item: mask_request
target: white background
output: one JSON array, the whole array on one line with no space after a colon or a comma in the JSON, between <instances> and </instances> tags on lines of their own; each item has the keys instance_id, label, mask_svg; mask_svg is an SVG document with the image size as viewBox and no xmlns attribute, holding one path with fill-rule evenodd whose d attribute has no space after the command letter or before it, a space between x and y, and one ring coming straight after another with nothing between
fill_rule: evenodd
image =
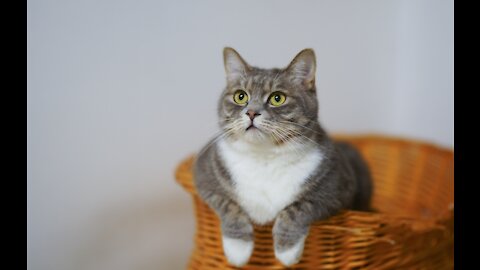
<instances>
[{"instance_id":1,"label":"white background","mask_svg":"<svg viewBox=\"0 0 480 270\"><path fill-rule=\"evenodd\" d=\"M179 161L198 150L216 131L216 102L225 83L221 51L224 46L235 47L249 63L262 67L285 66L303 48L312 47L317 53L317 80L321 123L331 133L379 133L420 139L453 148L453 0L372 1L140 1L86 0L82 1L28 0L28 118L27 122L28 166L28 255L28 270L76 269L183 269L192 247L194 227L190 198L174 181L173 172Z\"/></svg>"}]
</instances>

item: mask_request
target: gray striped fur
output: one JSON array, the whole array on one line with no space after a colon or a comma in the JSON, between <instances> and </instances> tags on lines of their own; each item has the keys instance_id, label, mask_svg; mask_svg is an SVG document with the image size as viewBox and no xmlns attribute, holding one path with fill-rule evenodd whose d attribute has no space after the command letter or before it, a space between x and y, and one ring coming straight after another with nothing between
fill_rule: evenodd
<instances>
[{"instance_id":1,"label":"gray striped fur","mask_svg":"<svg viewBox=\"0 0 480 270\"><path fill-rule=\"evenodd\" d=\"M279 69L262 69L248 65L237 52L230 48L225 48L224 52L227 75L227 84L219 100L218 107L219 124L224 133L229 124L243 113L244 108L231 102L232 96L237 89L246 89L251 93L250 108L267 111L271 122L281 123L298 134L296 140L311 140L324 153L324 160L304 184L301 192L295 201L280 211L274 222L273 233L276 251L282 251L288 249L308 234L309 227L312 222L326 219L344 209L369 210L372 187L370 174L366 164L356 149L345 143L334 143L318 122L318 105L315 82L315 56L313 50L307 49L299 53L287 68ZM200 196L221 218L223 235L233 238L248 241L253 239L253 232L251 220L246 212L240 207L234 192L234 183L226 166L219 154L217 143L214 138L199 154L194 165L195 183ZM279 90L287 94L289 103L283 106L272 108L264 103L265 96ZM228 135L228 140L235 140L242 136L241 132L234 132ZM285 138L278 143L289 143L289 139ZM234 64L227 62L233 57Z\"/></svg>"}]
</instances>

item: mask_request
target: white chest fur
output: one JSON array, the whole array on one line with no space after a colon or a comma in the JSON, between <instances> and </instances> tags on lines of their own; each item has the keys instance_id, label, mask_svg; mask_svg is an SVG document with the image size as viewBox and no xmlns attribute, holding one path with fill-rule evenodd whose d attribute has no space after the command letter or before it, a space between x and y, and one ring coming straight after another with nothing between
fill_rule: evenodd
<instances>
[{"instance_id":1,"label":"white chest fur","mask_svg":"<svg viewBox=\"0 0 480 270\"><path fill-rule=\"evenodd\" d=\"M224 141L219 141L219 151L228 169L235 184L235 191L239 204L247 213L253 221L259 224L264 224L273 220L281 210L294 201L299 192L301 191L302 185L310 175L321 163L323 156L320 150L314 147L302 149L297 152L287 148L274 151L263 151L241 142L237 142L233 143Z\"/></svg>"}]
</instances>

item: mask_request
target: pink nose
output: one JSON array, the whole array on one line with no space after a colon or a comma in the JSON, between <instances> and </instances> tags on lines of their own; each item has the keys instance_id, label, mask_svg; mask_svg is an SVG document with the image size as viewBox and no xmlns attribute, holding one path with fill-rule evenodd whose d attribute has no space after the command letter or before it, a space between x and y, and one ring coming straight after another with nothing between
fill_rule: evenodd
<instances>
[{"instance_id":1,"label":"pink nose","mask_svg":"<svg viewBox=\"0 0 480 270\"><path fill-rule=\"evenodd\" d=\"M247 114L252 121L253 121L256 116L261 115L261 114L256 112L252 110L248 110L246 114Z\"/></svg>"}]
</instances>

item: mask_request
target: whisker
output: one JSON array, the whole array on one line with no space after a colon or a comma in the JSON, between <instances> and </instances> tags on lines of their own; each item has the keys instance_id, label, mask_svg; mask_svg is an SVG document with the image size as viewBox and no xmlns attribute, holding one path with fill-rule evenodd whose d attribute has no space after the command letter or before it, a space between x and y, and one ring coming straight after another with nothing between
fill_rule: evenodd
<instances>
[{"instance_id":1,"label":"whisker","mask_svg":"<svg viewBox=\"0 0 480 270\"><path fill-rule=\"evenodd\" d=\"M320 133L317 131L313 129L308 127L294 122L288 121L278 121L279 123L286 124L292 124L309 130L319 135L323 135L322 136L325 134ZM312 120L311 120L308 122L317 122Z\"/></svg>"},{"instance_id":2,"label":"whisker","mask_svg":"<svg viewBox=\"0 0 480 270\"><path fill-rule=\"evenodd\" d=\"M321 146L318 143L304 135L300 132L287 127L284 125L277 125L277 127L278 129L283 128L281 129L285 131L290 135L295 135L300 136L304 138L317 145L317 146ZM268 121L266 121L272 123L274 122ZM279 123L281 123L280 121Z\"/></svg>"},{"instance_id":3,"label":"whisker","mask_svg":"<svg viewBox=\"0 0 480 270\"><path fill-rule=\"evenodd\" d=\"M302 144L297 140L293 139L294 136L293 136L291 132L288 132L288 130L282 129L277 126L267 123L263 123L262 126L273 134L276 134L288 149L296 153L299 157L304 151L300 151L300 147L296 147L299 145L301 146L306 144Z\"/></svg>"},{"instance_id":4,"label":"whisker","mask_svg":"<svg viewBox=\"0 0 480 270\"><path fill-rule=\"evenodd\" d=\"M233 131L236 131L240 125L241 124L237 121L233 121L225 126L224 129L224 130L218 132L210 142L196 155L199 156L205 152L205 151L216 143L220 140L224 138L227 138L235 132Z\"/></svg>"}]
</instances>

